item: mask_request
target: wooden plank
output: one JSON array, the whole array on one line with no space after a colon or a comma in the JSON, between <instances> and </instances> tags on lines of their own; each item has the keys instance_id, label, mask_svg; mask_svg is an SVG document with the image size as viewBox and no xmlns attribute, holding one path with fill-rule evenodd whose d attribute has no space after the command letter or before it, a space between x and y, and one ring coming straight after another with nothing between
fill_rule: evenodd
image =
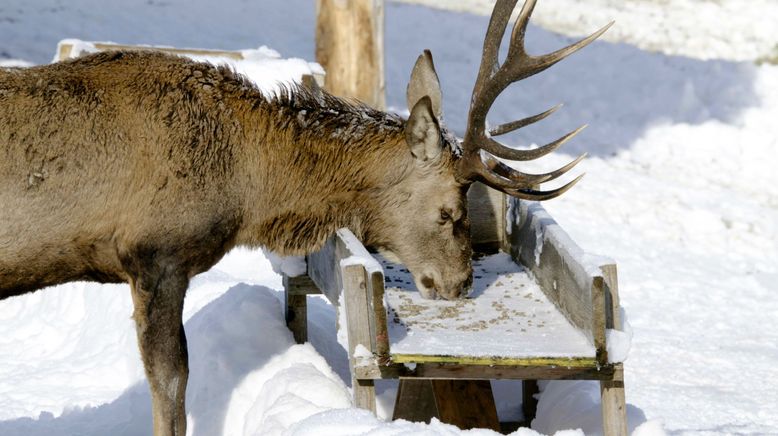
<instances>
[{"instance_id":1,"label":"wooden plank","mask_svg":"<svg viewBox=\"0 0 778 436\"><path fill-rule=\"evenodd\" d=\"M393 419L403 419L414 422L429 422L434 417L445 423L455 425L461 429L486 428L499 431L500 427L490 383L488 380L440 380L418 379L401 379L395 403Z\"/></svg>"},{"instance_id":2,"label":"wooden plank","mask_svg":"<svg viewBox=\"0 0 778 436\"><path fill-rule=\"evenodd\" d=\"M490 380L433 380L431 382L439 417L442 422L454 425L464 430L476 428L485 428L500 432L500 427L493 395Z\"/></svg>"},{"instance_id":3,"label":"wooden plank","mask_svg":"<svg viewBox=\"0 0 778 436\"><path fill-rule=\"evenodd\" d=\"M338 307L340 295L342 288L342 282L339 261L336 254L336 240L337 236L333 234L319 251L309 254L306 258L308 275L315 284L328 299L333 306Z\"/></svg>"},{"instance_id":4,"label":"wooden plank","mask_svg":"<svg viewBox=\"0 0 778 436\"><path fill-rule=\"evenodd\" d=\"M613 365L585 368L550 366L506 366L444 364L438 363L417 364L413 370L403 364L364 366L355 368L358 377L365 379L416 378L435 379L503 379L524 380L528 379L545 380L610 380L613 375Z\"/></svg>"},{"instance_id":5,"label":"wooden plank","mask_svg":"<svg viewBox=\"0 0 778 436\"><path fill-rule=\"evenodd\" d=\"M307 342L307 295L296 295L287 293L285 300L285 315L287 327L291 330L296 343L301 344Z\"/></svg>"},{"instance_id":6,"label":"wooden plank","mask_svg":"<svg viewBox=\"0 0 778 436\"><path fill-rule=\"evenodd\" d=\"M373 380L369 379L360 379L356 377L354 369L355 365L354 356L356 348L359 344L372 351L369 315L370 311L367 298L367 285L365 268L361 265L354 264L342 266L343 294L343 305L337 310L345 310L347 323L348 351L352 377L352 388L356 406L375 412L376 408L375 399L375 390Z\"/></svg>"},{"instance_id":7,"label":"wooden plank","mask_svg":"<svg viewBox=\"0 0 778 436\"><path fill-rule=\"evenodd\" d=\"M515 260L529 268L546 294L574 325L580 329L597 349L602 364L605 346L604 282L601 274L595 273L596 269L580 263L584 253L537 202L513 201L512 206L516 212L517 219L513 220L510 237L510 253Z\"/></svg>"},{"instance_id":8,"label":"wooden plank","mask_svg":"<svg viewBox=\"0 0 778 436\"><path fill-rule=\"evenodd\" d=\"M474 250L483 253L491 253L499 250L505 237L505 195L500 192L490 188L479 182L472 184L467 194L468 202L468 214L471 224L471 239Z\"/></svg>"},{"instance_id":9,"label":"wooden plank","mask_svg":"<svg viewBox=\"0 0 778 436\"><path fill-rule=\"evenodd\" d=\"M606 367L601 368L549 367L522 367L518 366L508 367L474 365L418 364L414 372L416 377L425 378L495 379L517 379L558 380L589 379L594 380L610 378L613 371Z\"/></svg>"},{"instance_id":10,"label":"wooden plank","mask_svg":"<svg viewBox=\"0 0 778 436\"><path fill-rule=\"evenodd\" d=\"M514 358L507 358L496 356L479 357L462 355L458 356L430 355L414 354L392 354L391 357L393 363L438 363L468 365L520 366L559 366L579 368L597 367L599 363L595 358L587 357L577 357L573 358L565 357Z\"/></svg>"},{"instance_id":11,"label":"wooden plank","mask_svg":"<svg viewBox=\"0 0 778 436\"><path fill-rule=\"evenodd\" d=\"M355 98L378 109L383 109L385 105L384 60L383 48L384 4L383 0L317 0L316 5L317 14L316 31L316 58L327 73L325 89L338 96Z\"/></svg>"},{"instance_id":12,"label":"wooden plank","mask_svg":"<svg viewBox=\"0 0 778 436\"><path fill-rule=\"evenodd\" d=\"M600 267L602 271L604 280L604 287L606 318L606 328L621 330L623 329L620 310L620 301L618 289L617 268L615 264L608 264Z\"/></svg>"},{"instance_id":13,"label":"wooden plank","mask_svg":"<svg viewBox=\"0 0 778 436\"><path fill-rule=\"evenodd\" d=\"M369 276L371 303L373 324L370 328L374 328L375 348L375 352L378 360L378 364L386 364L390 362L390 353L389 336L387 328L386 308L384 304L384 294L385 288L384 275L382 271L373 271Z\"/></svg>"},{"instance_id":14,"label":"wooden plank","mask_svg":"<svg viewBox=\"0 0 778 436\"><path fill-rule=\"evenodd\" d=\"M610 436L627 435L627 424L625 390L623 368L623 364L619 363L614 365L614 374L611 380L601 381L601 398L604 436ZM620 311L620 305L618 289L617 269L615 264L600 266L603 273L606 317L606 328L621 330L623 328Z\"/></svg>"},{"instance_id":15,"label":"wooden plank","mask_svg":"<svg viewBox=\"0 0 778 436\"><path fill-rule=\"evenodd\" d=\"M627 435L627 427L626 406L622 363L614 365L614 374L610 380L604 380L600 382L601 390L601 397L603 424L603 432L604 436L620 436Z\"/></svg>"},{"instance_id":16,"label":"wooden plank","mask_svg":"<svg viewBox=\"0 0 778 436\"><path fill-rule=\"evenodd\" d=\"M400 380L392 418L393 420L402 419L413 422L422 422L429 423L432 417L439 417L431 380L425 379L403 379Z\"/></svg>"},{"instance_id":17,"label":"wooden plank","mask_svg":"<svg viewBox=\"0 0 778 436\"><path fill-rule=\"evenodd\" d=\"M300 344L307 342L307 294L318 293L318 289L312 281L306 276L290 277L284 274L282 280L285 291L284 305L285 319L287 327L291 330L296 343Z\"/></svg>"},{"instance_id":18,"label":"wooden plank","mask_svg":"<svg viewBox=\"0 0 778 436\"><path fill-rule=\"evenodd\" d=\"M320 294L321 292L311 278L307 275L291 277L284 275L283 278L283 284L286 292L295 295L303 295Z\"/></svg>"}]
</instances>

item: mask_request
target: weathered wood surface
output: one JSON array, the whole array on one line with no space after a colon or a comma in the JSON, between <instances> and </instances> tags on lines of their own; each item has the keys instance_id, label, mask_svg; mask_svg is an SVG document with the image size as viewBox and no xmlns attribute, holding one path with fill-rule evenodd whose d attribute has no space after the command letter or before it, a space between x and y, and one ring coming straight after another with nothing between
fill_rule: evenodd
<instances>
[{"instance_id":1,"label":"weathered wood surface","mask_svg":"<svg viewBox=\"0 0 778 436\"><path fill-rule=\"evenodd\" d=\"M341 258L338 258L337 247L337 235L333 235L320 250L307 256L306 257L308 275L318 288L327 298L333 306L337 307L339 303L340 294L342 290L342 280L340 268L340 262Z\"/></svg>"},{"instance_id":2,"label":"weathered wood surface","mask_svg":"<svg viewBox=\"0 0 778 436\"><path fill-rule=\"evenodd\" d=\"M356 367L357 377L364 379L417 378L434 379L501 379L524 380L528 379L545 380L610 380L614 375L614 365L586 367L530 366L502 366L432 363L417 364L413 370L402 364L393 363L389 365L371 365Z\"/></svg>"},{"instance_id":3,"label":"weathered wood surface","mask_svg":"<svg viewBox=\"0 0 778 436\"><path fill-rule=\"evenodd\" d=\"M486 428L499 432L500 426L490 382L489 380L462 380L448 379L446 380L432 380L431 382L440 420L446 423L455 425L461 429Z\"/></svg>"},{"instance_id":4,"label":"weathered wood surface","mask_svg":"<svg viewBox=\"0 0 778 436\"><path fill-rule=\"evenodd\" d=\"M384 303L384 276L383 271L373 271L368 273L369 279L369 291L371 318L371 328L374 333L375 342L375 346L374 350L379 364L389 364L390 353L389 335L387 329L387 318L386 309Z\"/></svg>"},{"instance_id":5,"label":"weathered wood surface","mask_svg":"<svg viewBox=\"0 0 778 436\"><path fill-rule=\"evenodd\" d=\"M601 267L603 275L604 281L605 311L606 321L606 328L619 330L623 329L620 310L620 301L618 289L617 268L615 264L609 264Z\"/></svg>"},{"instance_id":6,"label":"weathered wood surface","mask_svg":"<svg viewBox=\"0 0 778 436\"><path fill-rule=\"evenodd\" d=\"M349 230L340 229L331 237L320 251L307 256L308 274L312 281L339 311L345 311L346 326L338 326L346 329L348 341L348 352L355 406L375 412L375 389L373 379L360 377L354 356L357 346L361 345L376 355L376 316L373 306L375 302L373 290L380 283L378 293L382 296L383 276L379 265Z\"/></svg>"},{"instance_id":7,"label":"weathered wood surface","mask_svg":"<svg viewBox=\"0 0 778 436\"><path fill-rule=\"evenodd\" d=\"M604 380L600 382L601 390L601 398L604 436L611 436L626 435L628 426L627 420L623 363L614 364L614 377L610 380ZM623 326L620 312L617 275L616 265L607 265L602 268L605 286L606 318L606 328L621 330Z\"/></svg>"},{"instance_id":8,"label":"weathered wood surface","mask_svg":"<svg viewBox=\"0 0 778 436\"><path fill-rule=\"evenodd\" d=\"M505 195L481 183L475 182L468 191L468 213L471 224L471 240L475 251L489 253L495 252L499 250L505 237L505 218L506 200Z\"/></svg>"},{"instance_id":9,"label":"weathered wood surface","mask_svg":"<svg viewBox=\"0 0 778 436\"><path fill-rule=\"evenodd\" d=\"M379 273L383 278L383 273L380 265L370 254L351 231L344 228L338 230L325 244L322 249L306 256L307 268L308 275L317 287L328 299L334 306L338 306L341 293L343 289L343 282L341 268L347 264L362 265L367 274L371 275L369 286L373 288L375 281L372 277L374 273Z\"/></svg>"},{"instance_id":10,"label":"weathered wood surface","mask_svg":"<svg viewBox=\"0 0 778 436\"><path fill-rule=\"evenodd\" d=\"M528 427L536 416L538 400L535 396L539 393L539 388L537 380L522 380L522 409L524 421Z\"/></svg>"},{"instance_id":11,"label":"weathered wood surface","mask_svg":"<svg viewBox=\"0 0 778 436\"><path fill-rule=\"evenodd\" d=\"M561 366L571 368L589 368L598 366L598 362L595 358L585 357L571 358L563 357L516 358L497 356L480 357L472 356L464 356L458 355L454 356L419 354L392 354L391 357L393 363L436 363L452 365L478 365L501 366L522 366L527 367L531 366L544 367Z\"/></svg>"},{"instance_id":12,"label":"weathered wood surface","mask_svg":"<svg viewBox=\"0 0 778 436\"><path fill-rule=\"evenodd\" d=\"M439 417L439 415L432 386L432 381L428 379L402 379L399 384L392 418L393 420L402 419L413 422L422 422L429 423L432 417Z\"/></svg>"},{"instance_id":13,"label":"weathered wood surface","mask_svg":"<svg viewBox=\"0 0 778 436\"><path fill-rule=\"evenodd\" d=\"M363 380L356 377L354 369L355 361L354 357L356 349L360 345L370 351L374 351L374 335L371 331L370 308L368 301L368 287L366 273L364 266L356 264L342 266L343 282L343 294L342 303L338 310L344 310L347 323L345 327L347 332L349 361L352 377L352 387L356 406L375 412L375 390L372 380Z\"/></svg>"},{"instance_id":14,"label":"weathered wood surface","mask_svg":"<svg viewBox=\"0 0 778 436\"><path fill-rule=\"evenodd\" d=\"M287 291L285 295L285 318L286 324L292 333L296 343L301 344L307 342L307 295L293 294Z\"/></svg>"},{"instance_id":15,"label":"weathered wood surface","mask_svg":"<svg viewBox=\"0 0 778 436\"><path fill-rule=\"evenodd\" d=\"M320 294L321 292L311 278L306 275L291 277L284 275L283 278L283 285L286 292L295 295L301 295Z\"/></svg>"},{"instance_id":16,"label":"weathered wood surface","mask_svg":"<svg viewBox=\"0 0 778 436\"><path fill-rule=\"evenodd\" d=\"M600 381L601 391L601 397L603 424L603 432L605 436L620 436L627 435L627 423L623 365L620 363L614 365L614 374L612 379Z\"/></svg>"},{"instance_id":17,"label":"weathered wood surface","mask_svg":"<svg viewBox=\"0 0 778 436\"><path fill-rule=\"evenodd\" d=\"M510 246L510 253L515 260L530 269L545 293L563 312L568 319L585 334L597 349L599 362L607 363L605 353L605 281L600 270L604 266L611 263L606 259L585 255L583 251L544 210L538 203L513 200L514 218L509 236Z\"/></svg>"},{"instance_id":18,"label":"weathered wood surface","mask_svg":"<svg viewBox=\"0 0 778 436\"><path fill-rule=\"evenodd\" d=\"M316 59L328 73L324 89L335 95L356 98L371 106L381 109L385 107L384 58L383 50L384 0L317 0L316 45Z\"/></svg>"},{"instance_id":19,"label":"weathered wood surface","mask_svg":"<svg viewBox=\"0 0 778 436\"><path fill-rule=\"evenodd\" d=\"M447 380L413 379L401 379L395 403L393 419L403 419L414 422L429 422L434 417L445 423L455 425L461 429L486 428L500 432L500 426L490 382L486 380Z\"/></svg>"}]
</instances>

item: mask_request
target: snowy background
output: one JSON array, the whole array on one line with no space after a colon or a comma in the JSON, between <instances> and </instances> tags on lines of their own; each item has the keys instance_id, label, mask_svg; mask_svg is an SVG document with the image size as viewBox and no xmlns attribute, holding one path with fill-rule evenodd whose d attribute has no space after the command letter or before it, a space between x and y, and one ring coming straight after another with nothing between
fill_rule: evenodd
<instances>
[{"instance_id":1,"label":"snowy background","mask_svg":"<svg viewBox=\"0 0 778 436\"><path fill-rule=\"evenodd\" d=\"M490 117L492 124L536 113L562 101L566 106L547 121L514 134L507 141L514 144L544 143L586 122L591 126L559 153L524 167L529 170L550 169L586 150L591 156L578 167L588 175L568 194L544 205L582 247L617 259L621 298L635 333L626 366L627 406L634 434L778 435L778 224L778 67L761 61L776 57L778 2L763 0L594 1L540 0L535 17L544 27L531 26L528 37L531 52L551 51L615 18L618 22L605 38L540 76L515 86L500 98ZM345 353L336 340L334 311L323 299L310 298L310 344L295 345L280 316L280 280L260 251L236 250L210 271L192 280L185 311L191 362L188 405L191 435L248 434L350 435L459 434L452 426L384 422L351 406ZM127 286L75 283L0 302L0 435L136 435L150 432L149 398L135 341ZM314 5L310 0L224 1L216 8L206 0L131 0L110 3L100 0L4 0L0 5L0 63L7 65L48 63L60 38L226 49L272 47L284 56L313 60ZM434 1L436 8L388 2L386 10L387 101L394 111L404 111L404 88L412 64L423 47L432 49L442 82L447 124L461 135L487 20L488 0ZM597 433L600 421L597 384L585 382L557 382L546 385L532 430L520 429L518 435ZM516 418L520 394L517 383L496 385L501 416ZM390 414L395 386L381 385L380 415Z\"/></svg>"}]
</instances>

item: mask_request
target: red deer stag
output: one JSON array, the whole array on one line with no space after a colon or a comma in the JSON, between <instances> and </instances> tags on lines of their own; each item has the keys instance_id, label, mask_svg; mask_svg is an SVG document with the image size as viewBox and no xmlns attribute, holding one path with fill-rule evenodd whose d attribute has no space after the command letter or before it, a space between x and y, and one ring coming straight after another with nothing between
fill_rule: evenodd
<instances>
[{"instance_id":1,"label":"red deer stag","mask_svg":"<svg viewBox=\"0 0 778 436\"><path fill-rule=\"evenodd\" d=\"M409 120L294 85L271 98L230 69L151 52L106 52L55 64L24 69L0 69L0 300L71 280L130 283L138 340L152 396L154 435L185 435L186 420L184 402L188 371L186 341L181 319L184 298L190 278L212 266L235 245L263 246L284 255L299 255L318 249L337 228L348 227L366 244L392 252L410 269L424 297L457 298L465 293L472 280L470 239L465 194L475 180L519 198L537 200L553 198L568 190L578 179L550 192L531 188L563 174L581 159L545 175L524 174L495 159L530 160L551 152L579 131L530 151L507 148L491 138L545 118L554 110L486 130L486 115L495 98L511 83L542 71L597 38L606 28L562 50L538 57L525 53L524 35L535 1L527 0L514 26L505 62L498 64L499 44L517 0L498 0L490 21L464 139L461 145L440 122L441 95L430 52L422 54L414 67L407 95Z\"/></svg>"}]
</instances>

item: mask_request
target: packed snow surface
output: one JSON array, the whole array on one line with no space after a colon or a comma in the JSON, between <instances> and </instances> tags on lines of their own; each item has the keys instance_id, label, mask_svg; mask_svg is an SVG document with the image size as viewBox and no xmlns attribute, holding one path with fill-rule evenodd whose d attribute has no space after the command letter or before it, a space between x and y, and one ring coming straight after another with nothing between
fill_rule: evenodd
<instances>
[{"instance_id":1,"label":"packed snow surface","mask_svg":"<svg viewBox=\"0 0 778 436\"><path fill-rule=\"evenodd\" d=\"M746 60L778 56L778 25L778 3L772 0L550 0L538 2L533 15L534 22L547 29L573 36L587 35L611 21L615 21L615 25L603 36L603 40L626 42L647 50L702 59ZM496 0L394 0L401 2L486 15L490 15Z\"/></svg>"},{"instance_id":2,"label":"packed snow surface","mask_svg":"<svg viewBox=\"0 0 778 436\"><path fill-rule=\"evenodd\" d=\"M778 435L778 329L778 193L778 67L751 63L776 44L775 1L758 0L598 1L585 2L590 19L574 26L579 36L615 18L618 42L598 42L551 69L506 91L490 113L492 124L531 115L563 101L566 105L549 119L502 139L512 145L543 144L586 122L590 127L561 151L537 163L521 163L524 171L549 170L585 151L591 155L576 170L588 174L570 193L543 205L582 248L614 257L618 265L621 302L626 309L634 334L625 368L628 408L633 435ZM236 250L210 271L193 279L185 307L192 371L188 393L191 434L407 434L444 435L461 433L446 424L387 423L350 406L348 364L335 337L336 315L322 298L309 298L311 345L295 346L284 326L277 295L281 281L260 251ZM0 435L133 435L150 433L150 401L135 343L131 303L127 286L71 283L0 303ZM5 0L0 7L0 67L49 62L61 38L224 49L271 46L285 57L313 60L314 5L308 0L224 1L216 8L205 0L132 0L110 3L99 0ZM388 2L386 9L387 102L403 112L406 80L418 53L430 47L442 82L446 122L461 137L487 19L483 16ZM596 382L550 382L543 387L534 429L549 435L597 434L601 429ZM540 0L536 19L576 20L584 2ZM527 35L530 53L548 52L573 40L531 25ZM495 383L499 413L518 415L517 384ZM387 416L396 387L380 388L379 415ZM713 13L710 9L733 8L738 12ZM718 26L724 37L708 37ZM521 429L518 435L537 435L533 430Z\"/></svg>"}]
</instances>

